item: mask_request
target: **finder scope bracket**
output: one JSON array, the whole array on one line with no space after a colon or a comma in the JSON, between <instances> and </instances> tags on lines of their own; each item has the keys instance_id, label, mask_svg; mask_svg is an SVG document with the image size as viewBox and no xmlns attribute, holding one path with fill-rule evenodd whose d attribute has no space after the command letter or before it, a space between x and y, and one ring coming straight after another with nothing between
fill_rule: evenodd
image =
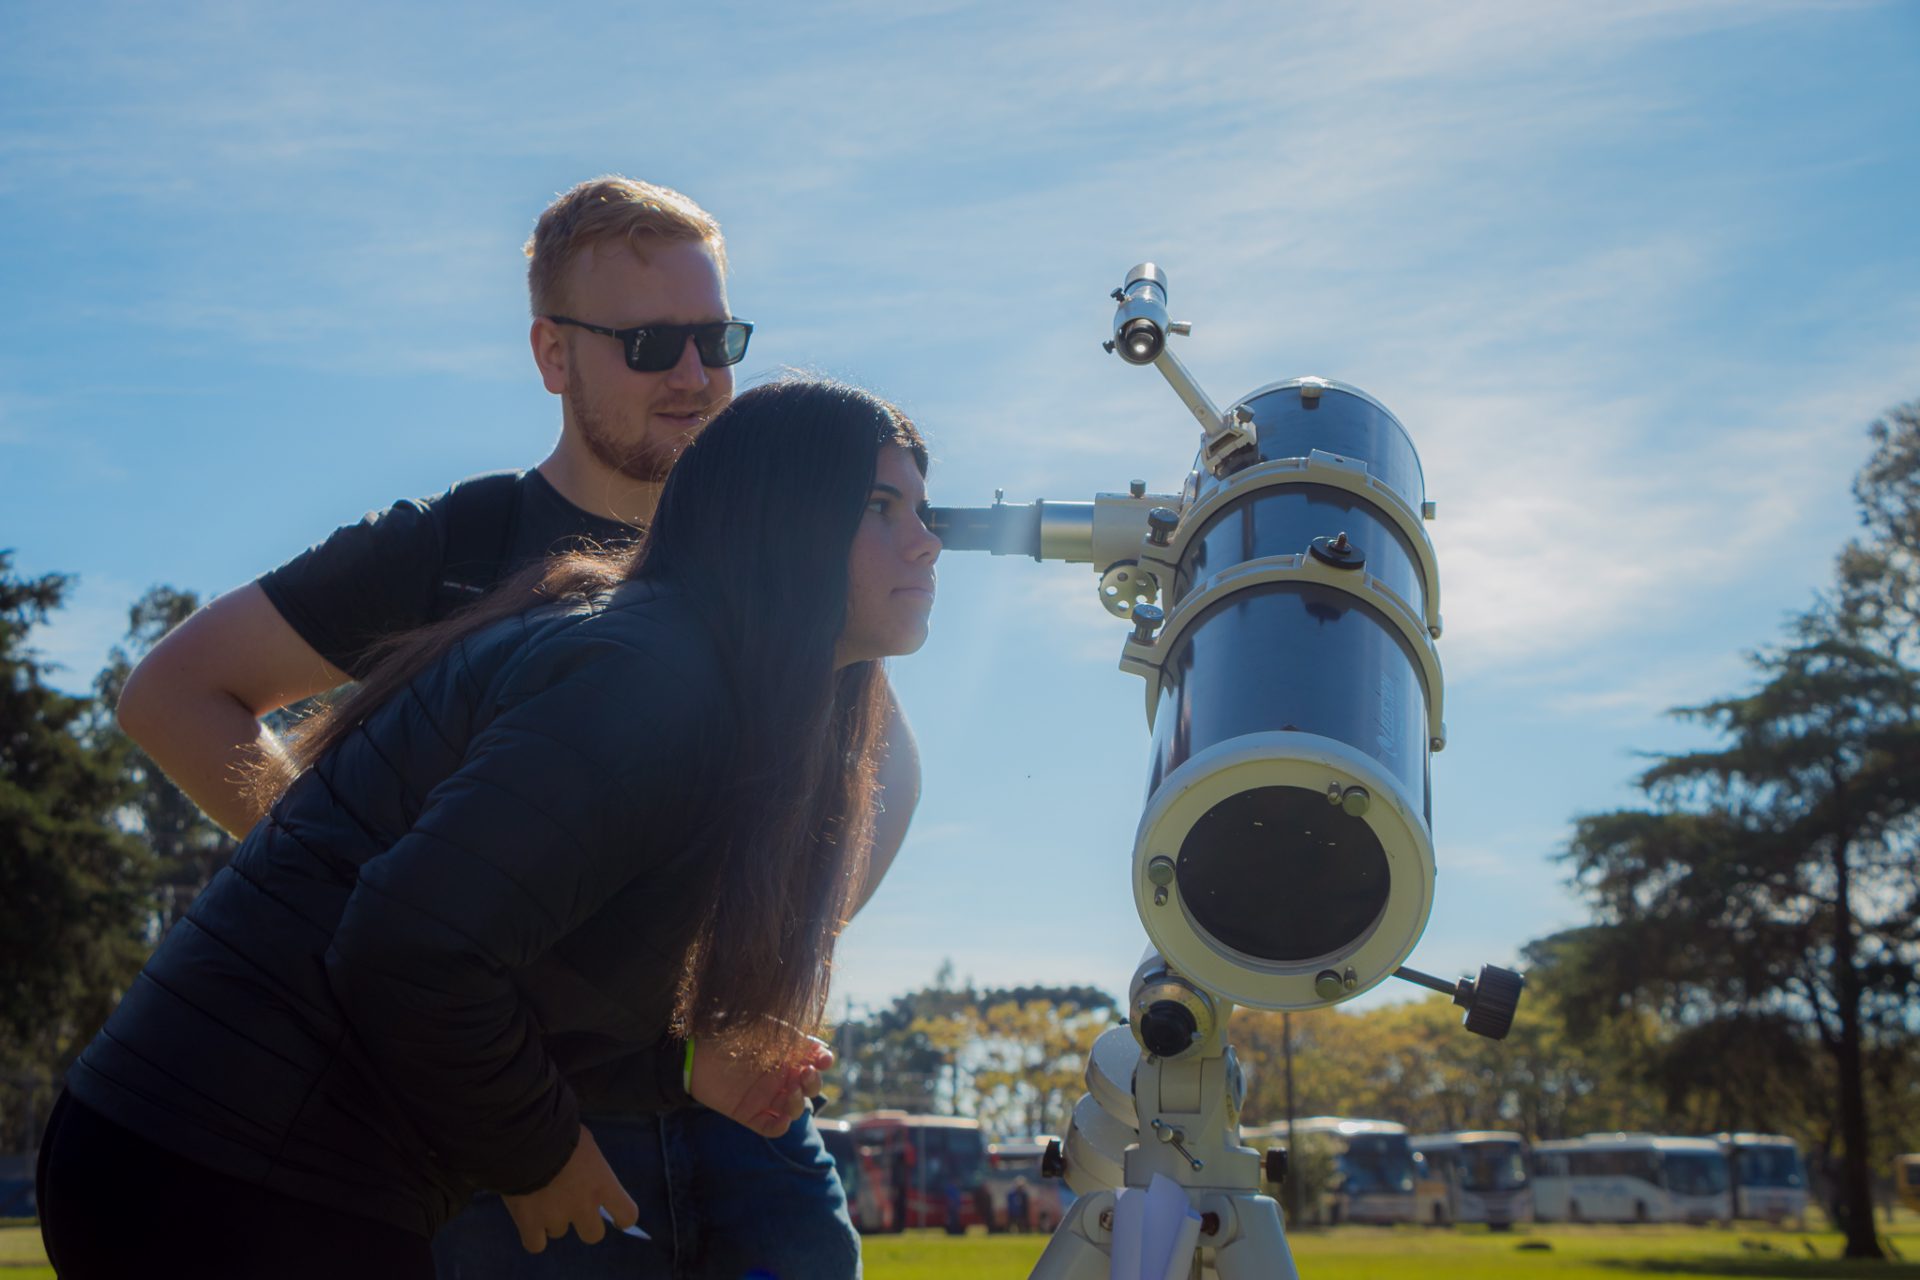
<instances>
[{"instance_id":1,"label":"finder scope bracket","mask_svg":"<svg viewBox=\"0 0 1920 1280\"><path fill-rule=\"evenodd\" d=\"M1241 406L1224 415L1168 347L1169 334L1189 335L1190 323L1169 321L1167 314L1167 281L1165 273L1150 261L1131 267L1123 286L1111 295L1116 302L1112 337L1102 346L1133 365L1152 365L1159 370L1202 428L1201 463L1214 477L1223 478L1256 459L1257 436L1252 415Z\"/></svg>"}]
</instances>

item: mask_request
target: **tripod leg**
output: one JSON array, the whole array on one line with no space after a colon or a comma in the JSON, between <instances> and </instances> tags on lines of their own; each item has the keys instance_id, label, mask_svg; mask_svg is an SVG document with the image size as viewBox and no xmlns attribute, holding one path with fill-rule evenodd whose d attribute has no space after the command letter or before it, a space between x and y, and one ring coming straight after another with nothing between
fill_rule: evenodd
<instances>
[{"instance_id":1,"label":"tripod leg","mask_svg":"<svg viewBox=\"0 0 1920 1280\"><path fill-rule=\"evenodd\" d=\"M1110 1234L1098 1224L1101 1214L1113 1210L1114 1194L1103 1191L1079 1198L1069 1208L1031 1274L1031 1280L1108 1280L1110 1273Z\"/></svg>"},{"instance_id":2,"label":"tripod leg","mask_svg":"<svg viewBox=\"0 0 1920 1280\"><path fill-rule=\"evenodd\" d=\"M1232 1203L1238 1231L1235 1240L1217 1250L1215 1268L1219 1280L1298 1280L1299 1273L1293 1262L1276 1202L1266 1196L1235 1196Z\"/></svg>"}]
</instances>

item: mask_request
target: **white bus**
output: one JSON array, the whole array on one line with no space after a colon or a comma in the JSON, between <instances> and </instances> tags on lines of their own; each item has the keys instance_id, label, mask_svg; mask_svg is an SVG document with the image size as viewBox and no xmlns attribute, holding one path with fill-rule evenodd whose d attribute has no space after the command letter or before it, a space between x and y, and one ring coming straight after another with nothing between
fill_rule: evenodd
<instances>
[{"instance_id":1,"label":"white bus","mask_svg":"<svg viewBox=\"0 0 1920 1280\"><path fill-rule=\"evenodd\" d=\"M1462 1222L1488 1223L1497 1229L1531 1220L1533 1212L1525 1145L1520 1134L1503 1131L1462 1131L1413 1137L1409 1140L1413 1153L1426 1164L1426 1176L1440 1184L1442 1191L1423 1211L1435 1225Z\"/></svg>"},{"instance_id":2,"label":"white bus","mask_svg":"<svg viewBox=\"0 0 1920 1280\"><path fill-rule=\"evenodd\" d=\"M1532 1186L1535 1218L1542 1221L1626 1222L1698 1222L1730 1220L1732 1212L1728 1160L1718 1143L1707 1139L1618 1133L1588 1135L1579 1139L1538 1143L1533 1147Z\"/></svg>"},{"instance_id":3,"label":"white bus","mask_svg":"<svg viewBox=\"0 0 1920 1280\"><path fill-rule=\"evenodd\" d=\"M1334 1174L1331 1187L1314 1202L1301 1206L1304 1224L1366 1223L1387 1224L1414 1221L1414 1164L1405 1126L1394 1122L1336 1117L1314 1117L1293 1122L1296 1162L1324 1152L1331 1160ZM1243 1130L1242 1141L1254 1147L1287 1143L1287 1123L1283 1121ZM1262 1192L1286 1203L1282 1190L1263 1183Z\"/></svg>"},{"instance_id":4,"label":"white bus","mask_svg":"<svg viewBox=\"0 0 1920 1280\"><path fill-rule=\"evenodd\" d=\"M1736 1216L1745 1219L1764 1219L1777 1224L1790 1219L1803 1225L1808 1195L1804 1164L1797 1144L1788 1136L1747 1133L1721 1133L1716 1138L1730 1160L1730 1170Z\"/></svg>"}]
</instances>

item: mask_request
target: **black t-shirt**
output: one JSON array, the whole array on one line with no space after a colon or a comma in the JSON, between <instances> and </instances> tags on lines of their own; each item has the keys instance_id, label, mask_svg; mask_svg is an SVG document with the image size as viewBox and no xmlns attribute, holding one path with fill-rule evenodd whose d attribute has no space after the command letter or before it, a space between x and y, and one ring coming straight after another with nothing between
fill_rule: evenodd
<instances>
[{"instance_id":1,"label":"black t-shirt","mask_svg":"<svg viewBox=\"0 0 1920 1280\"><path fill-rule=\"evenodd\" d=\"M325 540L257 580L270 601L304 641L333 665L360 679L370 670L369 652L379 640L444 616L449 606L547 556L591 547L630 545L638 535L633 527L573 506L537 471L472 476L441 495L422 500L405 499L336 531ZM471 521L484 516L488 525L476 536ZM456 573L448 563L457 554L466 561ZM477 584L470 570L482 566Z\"/></svg>"}]
</instances>

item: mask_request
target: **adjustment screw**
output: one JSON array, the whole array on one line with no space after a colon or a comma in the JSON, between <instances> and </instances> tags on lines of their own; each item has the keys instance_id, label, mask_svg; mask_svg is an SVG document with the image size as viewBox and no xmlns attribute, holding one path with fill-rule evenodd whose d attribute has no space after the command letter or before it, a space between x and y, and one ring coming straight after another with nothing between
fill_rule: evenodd
<instances>
[{"instance_id":1,"label":"adjustment screw","mask_svg":"<svg viewBox=\"0 0 1920 1280\"><path fill-rule=\"evenodd\" d=\"M1115 352L1116 346L1115 342L1111 340L1103 341L1101 345L1104 351L1111 353Z\"/></svg>"},{"instance_id":2,"label":"adjustment screw","mask_svg":"<svg viewBox=\"0 0 1920 1280\"><path fill-rule=\"evenodd\" d=\"M1139 604L1131 611L1134 622L1133 638L1137 643L1147 644L1153 641L1155 633L1164 621L1164 611L1157 606L1150 604Z\"/></svg>"},{"instance_id":3,"label":"adjustment screw","mask_svg":"<svg viewBox=\"0 0 1920 1280\"><path fill-rule=\"evenodd\" d=\"M1116 301L1124 301L1126 296L1123 290L1116 287L1111 292L1110 297Z\"/></svg>"},{"instance_id":4,"label":"adjustment screw","mask_svg":"<svg viewBox=\"0 0 1920 1280\"><path fill-rule=\"evenodd\" d=\"M1344 994L1345 988L1340 974L1330 969L1321 971L1315 978L1314 987L1317 996L1324 1000L1334 1000Z\"/></svg>"},{"instance_id":5,"label":"adjustment screw","mask_svg":"<svg viewBox=\"0 0 1920 1280\"><path fill-rule=\"evenodd\" d=\"M1172 535L1179 523L1179 514L1170 508L1156 507L1149 512L1147 518L1149 529L1148 541L1156 547L1168 547Z\"/></svg>"},{"instance_id":6,"label":"adjustment screw","mask_svg":"<svg viewBox=\"0 0 1920 1280\"><path fill-rule=\"evenodd\" d=\"M1137 499L1145 496L1146 490L1146 484L1144 480L1138 479L1134 479L1129 482L1129 490L1130 496Z\"/></svg>"},{"instance_id":7,"label":"adjustment screw","mask_svg":"<svg viewBox=\"0 0 1920 1280\"><path fill-rule=\"evenodd\" d=\"M1175 873L1175 865L1171 859L1164 855L1157 855L1148 863L1147 874L1150 883L1155 886L1153 896L1154 906L1161 907L1166 905L1169 897L1168 887L1172 883Z\"/></svg>"},{"instance_id":8,"label":"adjustment screw","mask_svg":"<svg viewBox=\"0 0 1920 1280\"><path fill-rule=\"evenodd\" d=\"M1348 816L1357 818L1365 815L1370 807L1370 795L1365 789L1357 786L1346 789L1340 801L1342 809Z\"/></svg>"},{"instance_id":9,"label":"adjustment screw","mask_svg":"<svg viewBox=\"0 0 1920 1280\"><path fill-rule=\"evenodd\" d=\"M1263 1160L1263 1171L1267 1181L1277 1186L1284 1184L1288 1171L1288 1150L1282 1147L1273 1147L1265 1152Z\"/></svg>"}]
</instances>

